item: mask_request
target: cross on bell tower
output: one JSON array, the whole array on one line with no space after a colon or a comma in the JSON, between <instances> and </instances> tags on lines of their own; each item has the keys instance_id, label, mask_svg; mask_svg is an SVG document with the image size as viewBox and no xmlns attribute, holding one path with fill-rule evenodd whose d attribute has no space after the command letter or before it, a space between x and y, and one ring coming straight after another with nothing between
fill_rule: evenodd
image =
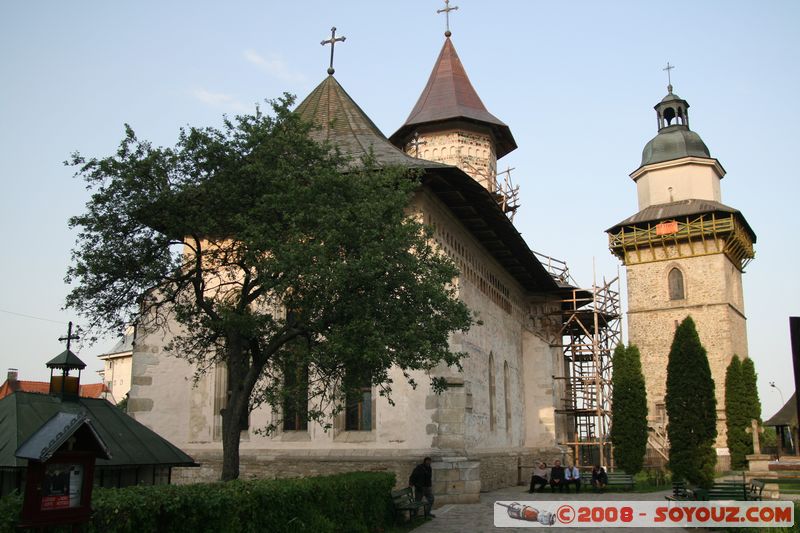
<instances>
[{"instance_id":1,"label":"cross on bell tower","mask_svg":"<svg viewBox=\"0 0 800 533\"><path fill-rule=\"evenodd\" d=\"M71 320L68 324L68 331L66 336L59 337L58 341L62 342L66 341L66 348L70 352L71 340L79 340L80 338L77 333L73 334L73 323Z\"/></svg>"},{"instance_id":2,"label":"cross on bell tower","mask_svg":"<svg viewBox=\"0 0 800 533\"><path fill-rule=\"evenodd\" d=\"M70 349L72 340L78 340L79 336L73 333L73 324L70 320L68 327L67 336L58 337L60 342L66 341L67 345L67 349L45 364L51 370L50 385L50 394L55 395L59 395L64 400L73 400L79 398L80 384L80 372L87 366ZM70 376L70 371L77 371L77 376ZM60 369L60 375L53 372Z\"/></svg>"},{"instance_id":3,"label":"cross on bell tower","mask_svg":"<svg viewBox=\"0 0 800 533\"><path fill-rule=\"evenodd\" d=\"M671 83L671 70L675 68L675 65L670 65L667 61L667 66L663 69L662 70L667 72L668 76L668 93L672 95L673 87Z\"/></svg>"},{"instance_id":4,"label":"cross on bell tower","mask_svg":"<svg viewBox=\"0 0 800 533\"><path fill-rule=\"evenodd\" d=\"M449 15L450 11L459 10L458 6L449 6L449 0L445 0L445 8L437 10L437 14L445 13L446 17L446 29L445 36L449 38L452 34L449 28Z\"/></svg>"},{"instance_id":5,"label":"cross on bell tower","mask_svg":"<svg viewBox=\"0 0 800 533\"><path fill-rule=\"evenodd\" d=\"M336 41L337 42L344 42L346 39L345 35L337 38L335 35L336 31L336 27L331 27L331 39L321 41L321 45L331 44L331 51L329 67L327 71L328 75L333 75L335 71L333 67L334 51Z\"/></svg>"}]
</instances>

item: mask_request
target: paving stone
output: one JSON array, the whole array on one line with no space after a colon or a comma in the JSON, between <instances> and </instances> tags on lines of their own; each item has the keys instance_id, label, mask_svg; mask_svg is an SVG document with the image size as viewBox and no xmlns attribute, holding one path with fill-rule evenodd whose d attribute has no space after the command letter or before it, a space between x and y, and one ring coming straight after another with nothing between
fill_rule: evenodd
<instances>
[{"instance_id":1,"label":"paving stone","mask_svg":"<svg viewBox=\"0 0 800 533\"><path fill-rule=\"evenodd\" d=\"M671 490L652 493L601 493L586 492L566 494L545 492L528 495L526 486L514 486L480 494L480 502L468 504L446 504L434 510L435 518L414 529L414 533L461 533L470 532L527 533L544 530L540 528L494 528L494 501L561 501L565 500L586 501L632 500L647 501L664 501L664 495L671 494ZM558 531L589 533L613 532L618 533L635 533L640 530L658 533L699 533L706 530L695 528L651 528L647 529L637 528L558 528Z\"/></svg>"}]
</instances>

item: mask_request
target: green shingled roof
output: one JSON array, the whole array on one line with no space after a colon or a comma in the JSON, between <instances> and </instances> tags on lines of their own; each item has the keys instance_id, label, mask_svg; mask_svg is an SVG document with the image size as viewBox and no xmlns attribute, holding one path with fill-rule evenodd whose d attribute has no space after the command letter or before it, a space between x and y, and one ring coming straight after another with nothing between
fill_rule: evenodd
<instances>
[{"instance_id":1,"label":"green shingled roof","mask_svg":"<svg viewBox=\"0 0 800 533\"><path fill-rule=\"evenodd\" d=\"M62 369L66 367L71 368L84 369L87 365L75 354L69 350L64 351L46 363L46 368L57 368Z\"/></svg>"},{"instance_id":2,"label":"green shingled roof","mask_svg":"<svg viewBox=\"0 0 800 533\"><path fill-rule=\"evenodd\" d=\"M644 146L640 167L650 164L678 159L690 156L704 158L710 158L710 151L697 133L682 125L673 125L664 128Z\"/></svg>"},{"instance_id":3,"label":"green shingled roof","mask_svg":"<svg viewBox=\"0 0 800 533\"><path fill-rule=\"evenodd\" d=\"M97 466L157 465L164 466L192 466L196 464L192 458L148 428L138 422L105 399L81 398L77 401L62 401L59 397L35 393L17 392L0 400L0 467L25 467L28 462L15 457L15 450L57 413L85 413L93 427L106 445L111 456L111 460L97 459Z\"/></svg>"}]
</instances>

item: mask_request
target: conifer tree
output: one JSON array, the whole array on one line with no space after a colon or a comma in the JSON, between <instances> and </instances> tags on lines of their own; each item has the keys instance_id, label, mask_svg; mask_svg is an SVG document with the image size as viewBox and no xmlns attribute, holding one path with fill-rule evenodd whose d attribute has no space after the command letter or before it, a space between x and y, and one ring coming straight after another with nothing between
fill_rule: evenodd
<instances>
[{"instance_id":1,"label":"conifer tree","mask_svg":"<svg viewBox=\"0 0 800 533\"><path fill-rule=\"evenodd\" d=\"M730 454L732 469L741 469L746 467L746 455L752 452L752 439L744 430L750 425L746 413L746 402L742 370L742 364L738 356L734 355L726 371L725 388L725 404L727 439L727 444Z\"/></svg>"},{"instance_id":2,"label":"conifer tree","mask_svg":"<svg viewBox=\"0 0 800 533\"><path fill-rule=\"evenodd\" d=\"M669 467L675 479L682 479L703 487L709 487L713 482L716 453L713 445L717 434L716 425L716 401L713 381L705 348L701 344L692 317L687 317L676 330L668 360L665 404L668 418L667 430L670 443Z\"/></svg>"},{"instance_id":3,"label":"conifer tree","mask_svg":"<svg viewBox=\"0 0 800 533\"><path fill-rule=\"evenodd\" d=\"M645 383L638 348L632 344L626 348L621 342L615 350L613 358L611 440L614 446L615 463L627 473L633 475L642 469L648 437L647 420L647 404Z\"/></svg>"},{"instance_id":4,"label":"conifer tree","mask_svg":"<svg viewBox=\"0 0 800 533\"><path fill-rule=\"evenodd\" d=\"M761 406L757 388L757 374L755 370L753 361L749 357L742 360L742 373L743 391L746 402L746 408L747 424L749 425L751 420L755 419L761 422Z\"/></svg>"}]
</instances>

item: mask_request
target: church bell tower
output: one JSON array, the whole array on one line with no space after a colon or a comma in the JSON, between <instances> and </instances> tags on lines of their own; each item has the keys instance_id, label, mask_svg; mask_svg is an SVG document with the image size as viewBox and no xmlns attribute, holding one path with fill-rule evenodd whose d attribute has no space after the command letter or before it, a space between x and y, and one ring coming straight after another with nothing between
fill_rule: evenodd
<instances>
[{"instance_id":1,"label":"church bell tower","mask_svg":"<svg viewBox=\"0 0 800 533\"><path fill-rule=\"evenodd\" d=\"M636 184L639 211L608 230L610 249L626 266L628 299L628 341L639 346L646 383L652 447L665 447L666 414L664 403L668 356L676 327L686 317L691 315L696 324L701 342L706 348L716 390L718 429L716 445L721 456L726 454L724 381L726 369L734 354L744 359L748 354L742 283L744 268L753 257L756 236L741 212L722 203L720 183L726 172L719 161L712 157L701 137L689 128L689 103L675 94L670 82L667 95L655 105L658 128L657 135L644 146L641 164L630 176Z\"/></svg>"}]
</instances>

